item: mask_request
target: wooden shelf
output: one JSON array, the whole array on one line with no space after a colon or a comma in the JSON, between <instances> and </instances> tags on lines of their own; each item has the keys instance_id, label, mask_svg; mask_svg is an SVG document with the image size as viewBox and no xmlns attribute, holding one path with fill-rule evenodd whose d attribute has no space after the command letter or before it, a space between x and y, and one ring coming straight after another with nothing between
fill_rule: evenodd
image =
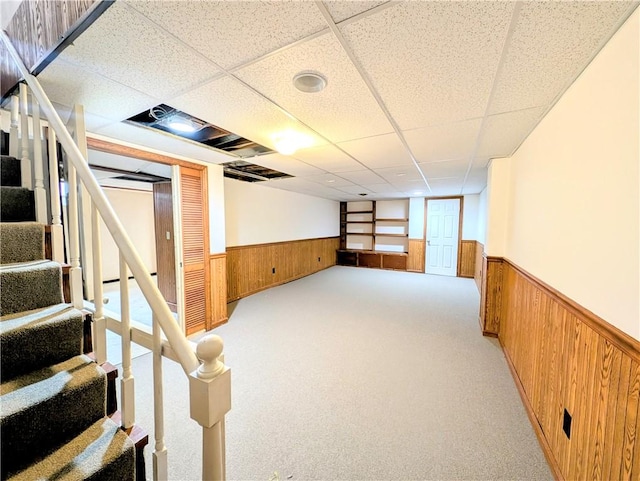
<instances>
[{"instance_id":1,"label":"wooden shelf","mask_svg":"<svg viewBox=\"0 0 640 481\"><path fill-rule=\"evenodd\" d=\"M346 232L346 235L361 236L372 236L375 234L371 233L362 233Z\"/></svg>"},{"instance_id":2,"label":"wooden shelf","mask_svg":"<svg viewBox=\"0 0 640 481\"><path fill-rule=\"evenodd\" d=\"M372 214L374 213L373 210L368 210L364 211L346 211L346 214Z\"/></svg>"},{"instance_id":3,"label":"wooden shelf","mask_svg":"<svg viewBox=\"0 0 640 481\"><path fill-rule=\"evenodd\" d=\"M372 221L346 221L343 223L348 224L372 224Z\"/></svg>"},{"instance_id":4,"label":"wooden shelf","mask_svg":"<svg viewBox=\"0 0 640 481\"><path fill-rule=\"evenodd\" d=\"M410 220L407 218L379 218L375 219L375 222L407 222Z\"/></svg>"},{"instance_id":5,"label":"wooden shelf","mask_svg":"<svg viewBox=\"0 0 640 481\"><path fill-rule=\"evenodd\" d=\"M394 237L408 237L408 234L402 234L384 233L374 233L375 236Z\"/></svg>"}]
</instances>

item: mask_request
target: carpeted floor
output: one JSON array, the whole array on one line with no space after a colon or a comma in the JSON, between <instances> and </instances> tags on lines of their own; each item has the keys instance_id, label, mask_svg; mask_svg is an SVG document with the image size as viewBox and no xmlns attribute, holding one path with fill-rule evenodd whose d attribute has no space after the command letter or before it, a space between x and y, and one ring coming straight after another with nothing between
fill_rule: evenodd
<instances>
[{"instance_id":1,"label":"carpeted floor","mask_svg":"<svg viewBox=\"0 0 640 481\"><path fill-rule=\"evenodd\" d=\"M316 274L251 296L230 305L230 322L215 331L224 338L226 361L232 370L232 410L227 417L227 477L236 480L267 480L277 471L280 479L382 480L395 479L546 480L553 479L522 405L497 340L482 337L477 320L479 296L473 280L368 269L334 267ZM165 427L170 479L199 479L201 466L201 430L188 414L188 381L177 364L165 360ZM137 421L151 433L146 459L150 478L152 470L153 430L151 354L133 359L136 378Z\"/></svg>"}]
</instances>

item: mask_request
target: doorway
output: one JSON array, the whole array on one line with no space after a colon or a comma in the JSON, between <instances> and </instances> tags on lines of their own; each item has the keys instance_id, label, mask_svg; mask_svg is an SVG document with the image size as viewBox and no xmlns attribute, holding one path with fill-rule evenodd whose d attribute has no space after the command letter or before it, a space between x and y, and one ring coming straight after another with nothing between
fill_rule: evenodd
<instances>
[{"instance_id":1,"label":"doorway","mask_svg":"<svg viewBox=\"0 0 640 481\"><path fill-rule=\"evenodd\" d=\"M426 222L425 273L449 276L458 276L458 263L462 217L461 214L463 197L452 197L449 198L426 199Z\"/></svg>"}]
</instances>

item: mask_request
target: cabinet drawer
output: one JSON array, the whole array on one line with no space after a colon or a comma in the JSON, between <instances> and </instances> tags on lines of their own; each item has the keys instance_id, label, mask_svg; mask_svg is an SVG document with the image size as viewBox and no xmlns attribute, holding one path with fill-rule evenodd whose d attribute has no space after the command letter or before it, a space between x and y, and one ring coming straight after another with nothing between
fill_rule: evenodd
<instances>
[{"instance_id":1,"label":"cabinet drawer","mask_svg":"<svg viewBox=\"0 0 640 481\"><path fill-rule=\"evenodd\" d=\"M406 270L407 262L407 256L401 255L390 255L382 254L382 268L387 269Z\"/></svg>"},{"instance_id":2,"label":"cabinet drawer","mask_svg":"<svg viewBox=\"0 0 640 481\"><path fill-rule=\"evenodd\" d=\"M359 253L359 261L358 265L363 267L380 268L381 266L381 258L380 254L372 253Z\"/></svg>"}]
</instances>

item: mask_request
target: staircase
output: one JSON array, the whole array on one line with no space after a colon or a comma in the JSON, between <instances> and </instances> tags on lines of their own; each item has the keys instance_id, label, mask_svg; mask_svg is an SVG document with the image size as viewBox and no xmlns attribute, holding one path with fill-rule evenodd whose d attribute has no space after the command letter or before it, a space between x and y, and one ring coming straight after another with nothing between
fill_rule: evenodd
<instances>
[{"instance_id":1,"label":"staircase","mask_svg":"<svg viewBox=\"0 0 640 481\"><path fill-rule=\"evenodd\" d=\"M59 480L136 480L136 445L120 426L118 412L107 416L107 372L88 355L83 354L83 313L63 301L61 264L44 259L44 226L35 222L33 191L20 187L20 161L3 155L1 159L0 188L0 437L1 478L12 480L54 479ZM138 479L144 479L144 473L138 472Z\"/></svg>"}]
</instances>

